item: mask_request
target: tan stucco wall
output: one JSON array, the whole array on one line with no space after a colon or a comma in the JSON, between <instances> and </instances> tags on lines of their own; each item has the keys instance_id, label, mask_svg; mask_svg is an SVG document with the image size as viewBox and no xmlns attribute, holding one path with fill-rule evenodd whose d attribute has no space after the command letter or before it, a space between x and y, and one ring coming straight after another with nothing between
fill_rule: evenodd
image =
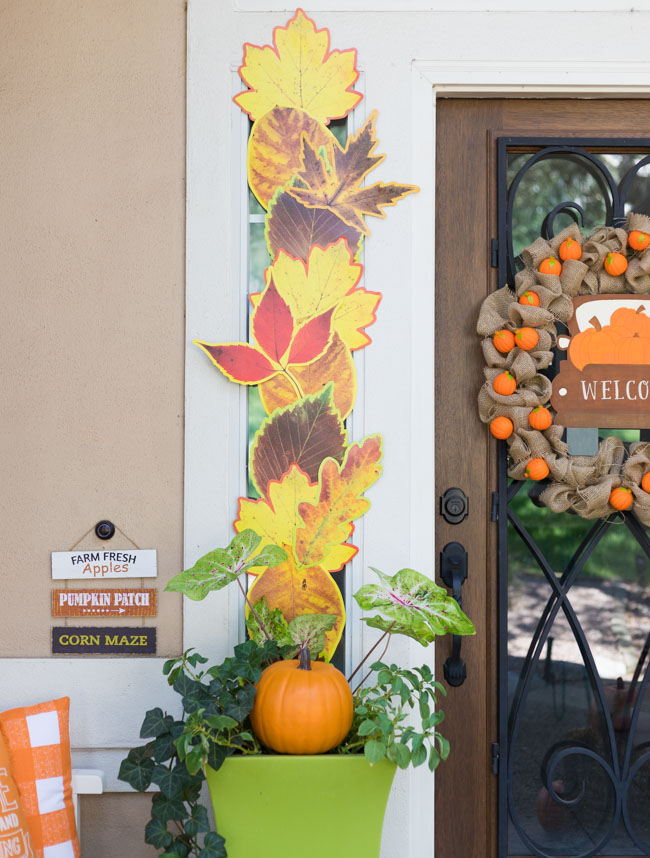
<instances>
[{"instance_id":1,"label":"tan stucco wall","mask_svg":"<svg viewBox=\"0 0 650 858\"><path fill-rule=\"evenodd\" d=\"M183 508L183 453L185 109L185 1L171 0L0 0L0 281L2 285L2 449L0 519L0 656L46 657L50 652L50 552L71 549L101 518L110 518L131 540L118 535L109 544L86 538L82 546L157 548L159 577L144 584L159 588L159 616L146 622L158 628L158 655L177 654L182 648L181 597L161 593L166 580L182 568ZM150 798L127 794L87 799L84 855L93 858L154 855L156 851L139 843ZM26 697L38 697L26 679Z\"/></svg>"},{"instance_id":2,"label":"tan stucco wall","mask_svg":"<svg viewBox=\"0 0 650 858\"><path fill-rule=\"evenodd\" d=\"M110 518L138 547L158 549L158 586L182 568L182 473L183 457L185 0L1 0L0 7L0 179L2 214L0 276L2 284L3 428L1 547L0 653L4 656L47 656L50 651L50 551L70 549L99 519ZM160 655L179 651L181 644L180 600L169 594L162 599L158 619L146 621L158 627ZM82 546L130 547L119 534L109 543L85 539Z\"/></svg>"}]
</instances>

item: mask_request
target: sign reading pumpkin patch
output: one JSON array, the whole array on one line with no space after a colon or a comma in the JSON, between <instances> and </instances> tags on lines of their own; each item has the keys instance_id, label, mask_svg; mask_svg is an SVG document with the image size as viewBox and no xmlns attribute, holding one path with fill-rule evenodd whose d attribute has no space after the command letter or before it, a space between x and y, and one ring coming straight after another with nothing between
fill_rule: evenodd
<instances>
[{"instance_id":1,"label":"sign reading pumpkin patch","mask_svg":"<svg viewBox=\"0 0 650 858\"><path fill-rule=\"evenodd\" d=\"M568 326L570 335L566 360L561 361L559 373L554 380L551 402L557 413L557 422L565 426L613 428L624 426L631 428L645 428L650 426L650 301L641 295L588 295L573 299L574 312ZM567 345L560 336L559 347Z\"/></svg>"}]
</instances>

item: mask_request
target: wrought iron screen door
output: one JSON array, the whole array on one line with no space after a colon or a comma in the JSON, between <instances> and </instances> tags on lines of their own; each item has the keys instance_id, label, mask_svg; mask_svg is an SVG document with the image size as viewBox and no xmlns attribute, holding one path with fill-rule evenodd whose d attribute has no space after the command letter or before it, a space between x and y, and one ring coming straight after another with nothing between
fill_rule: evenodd
<instances>
[{"instance_id":1,"label":"wrought iron screen door","mask_svg":"<svg viewBox=\"0 0 650 858\"><path fill-rule=\"evenodd\" d=\"M486 583L463 592L463 605L488 643L462 642L470 688L449 688L448 718L452 737L452 754L461 753L455 770L441 774L436 790L463 783L462 768L482 785L468 788L474 799L462 798L484 836L482 852L478 841L441 819L446 797L439 797L437 824L444 827L438 842L456 837L458 852L441 845L440 854L465 858L532 856L543 858L650 855L650 694L647 690L650 656L650 541L645 527L630 513L615 513L605 520L588 521L570 513L553 513L537 501L538 485L508 479L506 443L487 443L486 466L476 473L485 427L469 420L464 452L442 441L443 479L451 480L443 459L462 455L471 465L459 471L481 485L477 498L470 492L469 530L442 525L440 549L451 539L470 540L468 582L481 575ZM474 214L474 237L492 249L493 273L483 274L482 286L489 290L514 281L521 251L541 234L550 237L575 220L586 233L599 224L621 224L630 210L650 214L650 123L648 137L621 134L557 135L558 122L540 123L537 133L508 134L500 129L527 124L504 121L511 109L503 102L477 104L487 139L484 219L490 236ZM448 255L453 244L449 226L442 226L440 208L447 192L444 182L439 183L437 251ZM455 135L468 135L467 107L449 107L450 149ZM443 334L454 299L443 297L437 311L437 333L457 356L450 332ZM471 725L453 726L450 719L464 719L463 708L474 716L479 738L469 741L474 754L462 754ZM474 397L480 385L482 362L463 370ZM436 407L450 413L446 398L452 388L448 381L438 379ZM602 433L620 435L626 444L650 437L642 431L623 428ZM472 295L473 319L465 312L463 329L470 337L480 302L479 288ZM471 523L474 503L485 505L487 513L472 525L486 528L487 536L476 536ZM598 110L606 117L608 101L588 108L595 118L587 128L598 128ZM479 764L472 758L483 740L485 757ZM452 650L440 646L440 666ZM626 123L634 122L634 109L629 106ZM486 563L475 558L483 545ZM482 193L468 186L468 197Z\"/></svg>"}]
</instances>

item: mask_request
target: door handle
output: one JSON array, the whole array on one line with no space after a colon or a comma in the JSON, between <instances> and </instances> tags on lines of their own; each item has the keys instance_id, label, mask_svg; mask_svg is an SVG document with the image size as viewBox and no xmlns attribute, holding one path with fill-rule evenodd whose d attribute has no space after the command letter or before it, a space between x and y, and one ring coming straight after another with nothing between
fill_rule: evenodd
<instances>
[{"instance_id":1,"label":"door handle","mask_svg":"<svg viewBox=\"0 0 650 858\"><path fill-rule=\"evenodd\" d=\"M452 596L462 608L462 586L468 575L468 555L461 543L455 542L449 542L443 549L440 556L440 575L446 586L452 590ZM453 639L452 653L443 665L444 678L449 686L456 687L462 685L467 675L466 665L460 655L461 651L462 637L454 634Z\"/></svg>"}]
</instances>

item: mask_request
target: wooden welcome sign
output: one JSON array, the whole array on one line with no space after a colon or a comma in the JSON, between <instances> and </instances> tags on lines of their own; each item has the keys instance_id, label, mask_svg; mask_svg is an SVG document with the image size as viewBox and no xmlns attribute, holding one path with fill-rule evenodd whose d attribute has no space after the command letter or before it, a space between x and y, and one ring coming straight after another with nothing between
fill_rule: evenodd
<instances>
[{"instance_id":1,"label":"wooden welcome sign","mask_svg":"<svg viewBox=\"0 0 650 858\"><path fill-rule=\"evenodd\" d=\"M573 298L574 313L569 323L570 339L559 336L558 348L568 348L567 360L561 360L559 374L553 379L551 403L557 413L556 422L567 427L630 428L650 428L650 296L603 294Z\"/></svg>"}]
</instances>

